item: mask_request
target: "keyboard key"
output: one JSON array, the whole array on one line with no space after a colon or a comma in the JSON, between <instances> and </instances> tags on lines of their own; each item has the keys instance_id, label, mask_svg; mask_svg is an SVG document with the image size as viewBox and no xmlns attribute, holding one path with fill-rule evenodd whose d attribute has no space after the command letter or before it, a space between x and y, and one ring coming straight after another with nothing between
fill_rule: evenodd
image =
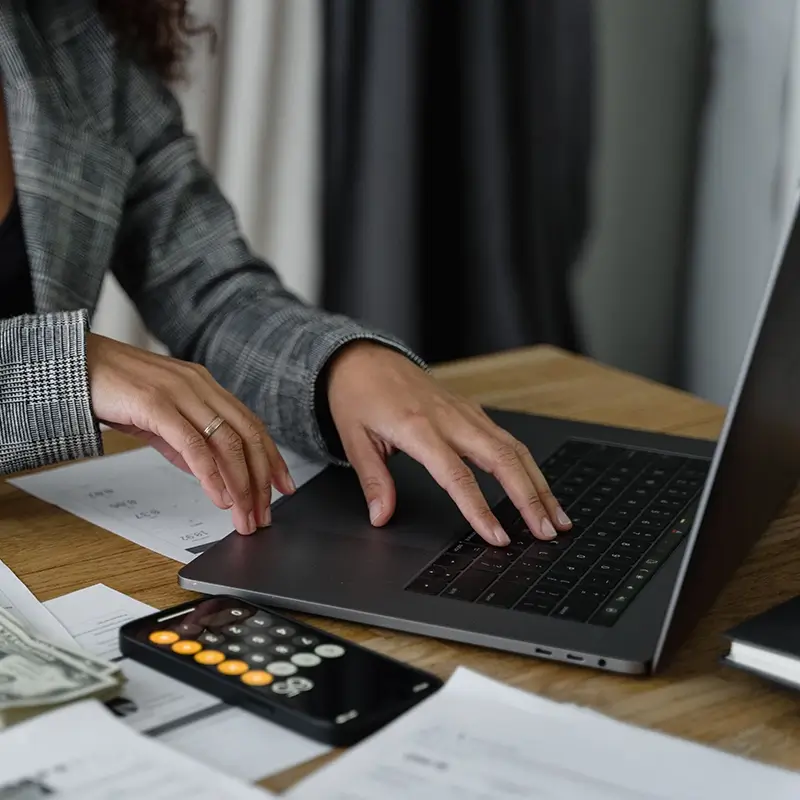
<instances>
[{"instance_id":1,"label":"keyboard key","mask_svg":"<svg viewBox=\"0 0 800 800\"><path fill-rule=\"evenodd\" d=\"M641 528L657 531L663 530L669 523L669 519L654 519L650 517L644 516L637 521L637 525Z\"/></svg>"},{"instance_id":2,"label":"keyboard key","mask_svg":"<svg viewBox=\"0 0 800 800\"><path fill-rule=\"evenodd\" d=\"M610 592L620 581L620 576L591 572L585 576L581 583L581 588L588 590L606 590L606 593Z\"/></svg>"},{"instance_id":3,"label":"keyboard key","mask_svg":"<svg viewBox=\"0 0 800 800\"><path fill-rule=\"evenodd\" d=\"M505 547L488 547L483 554L483 559L497 562L507 564L514 561L524 552L526 548L511 544ZM530 544L530 541L525 544Z\"/></svg>"},{"instance_id":4,"label":"keyboard key","mask_svg":"<svg viewBox=\"0 0 800 800\"><path fill-rule=\"evenodd\" d=\"M574 546L572 552L580 552L601 554L607 550L611 545L610 541L603 539L596 539L590 533L580 539Z\"/></svg>"},{"instance_id":5,"label":"keyboard key","mask_svg":"<svg viewBox=\"0 0 800 800\"><path fill-rule=\"evenodd\" d=\"M580 577L579 575L559 574L548 573L540 580L540 585L545 588L568 589L577 583Z\"/></svg>"},{"instance_id":6,"label":"keyboard key","mask_svg":"<svg viewBox=\"0 0 800 800\"><path fill-rule=\"evenodd\" d=\"M455 598L471 602L477 599L488 587L495 579L496 575L483 571L471 569L458 577L441 595L445 597Z\"/></svg>"},{"instance_id":7,"label":"keyboard key","mask_svg":"<svg viewBox=\"0 0 800 800\"><path fill-rule=\"evenodd\" d=\"M562 576L574 577L576 581L580 577L587 571L591 565L588 563L566 563L565 561L561 561L553 566L552 571L547 574Z\"/></svg>"},{"instance_id":8,"label":"keyboard key","mask_svg":"<svg viewBox=\"0 0 800 800\"><path fill-rule=\"evenodd\" d=\"M510 566L510 562L487 558L479 558L474 564L472 569L481 570L497 574L500 574Z\"/></svg>"},{"instance_id":9,"label":"keyboard key","mask_svg":"<svg viewBox=\"0 0 800 800\"><path fill-rule=\"evenodd\" d=\"M632 519L612 518L607 520L603 520L602 524L604 528L621 533L631 525Z\"/></svg>"},{"instance_id":10,"label":"keyboard key","mask_svg":"<svg viewBox=\"0 0 800 800\"><path fill-rule=\"evenodd\" d=\"M467 543L461 541L449 548L448 553L455 555L467 556L471 558L474 558L482 554L485 548L479 544Z\"/></svg>"},{"instance_id":11,"label":"keyboard key","mask_svg":"<svg viewBox=\"0 0 800 800\"><path fill-rule=\"evenodd\" d=\"M510 608L514 606L527 591L527 586L518 583L508 582L504 580L498 581L479 598L478 603L501 608Z\"/></svg>"},{"instance_id":12,"label":"keyboard key","mask_svg":"<svg viewBox=\"0 0 800 800\"><path fill-rule=\"evenodd\" d=\"M628 552L635 555L643 554L653 543L647 541L636 539L628 539L626 534L615 546L619 552Z\"/></svg>"},{"instance_id":13,"label":"keyboard key","mask_svg":"<svg viewBox=\"0 0 800 800\"><path fill-rule=\"evenodd\" d=\"M519 584L526 587L530 587L538 581L543 572L537 572L515 568L510 570L503 576L503 580L506 581ZM548 562L547 567L551 566Z\"/></svg>"},{"instance_id":14,"label":"keyboard key","mask_svg":"<svg viewBox=\"0 0 800 800\"><path fill-rule=\"evenodd\" d=\"M449 583L449 580L442 578L436 578L425 576L416 579L408 586L408 590L422 594L437 595L441 593Z\"/></svg>"},{"instance_id":15,"label":"keyboard key","mask_svg":"<svg viewBox=\"0 0 800 800\"><path fill-rule=\"evenodd\" d=\"M536 560L550 562L554 562L561 556L562 552L558 549L539 544L529 548L525 553L524 558L532 560Z\"/></svg>"},{"instance_id":16,"label":"keyboard key","mask_svg":"<svg viewBox=\"0 0 800 800\"><path fill-rule=\"evenodd\" d=\"M619 545L619 542L615 547L615 548L604 556L604 560L608 563L615 563L620 565L625 568L629 568L635 565L639 559L638 554L624 552L616 549Z\"/></svg>"},{"instance_id":17,"label":"keyboard key","mask_svg":"<svg viewBox=\"0 0 800 800\"><path fill-rule=\"evenodd\" d=\"M640 541L650 543L654 542L658 537L657 532L648 529L644 529L634 526L624 533L623 539L629 541Z\"/></svg>"},{"instance_id":18,"label":"keyboard key","mask_svg":"<svg viewBox=\"0 0 800 800\"><path fill-rule=\"evenodd\" d=\"M558 602L556 598L547 599L545 598L526 598L513 609L519 611L526 613L530 613L542 615L548 615Z\"/></svg>"},{"instance_id":19,"label":"keyboard key","mask_svg":"<svg viewBox=\"0 0 800 800\"><path fill-rule=\"evenodd\" d=\"M551 561L541 560L525 556L514 564L514 571L534 573L538 575L542 574L553 565Z\"/></svg>"},{"instance_id":20,"label":"keyboard key","mask_svg":"<svg viewBox=\"0 0 800 800\"><path fill-rule=\"evenodd\" d=\"M460 572L470 565L474 559L464 555L448 555L450 554L439 557L433 566L439 566L455 570L455 571Z\"/></svg>"},{"instance_id":21,"label":"keyboard key","mask_svg":"<svg viewBox=\"0 0 800 800\"><path fill-rule=\"evenodd\" d=\"M551 615L556 618L580 622L585 622L590 617L597 607L597 603L573 600L570 595Z\"/></svg>"},{"instance_id":22,"label":"keyboard key","mask_svg":"<svg viewBox=\"0 0 800 800\"><path fill-rule=\"evenodd\" d=\"M593 529L587 537L585 536L580 539L582 543L590 539L605 541L610 543L615 541L622 536L623 531L607 527L604 523Z\"/></svg>"},{"instance_id":23,"label":"keyboard key","mask_svg":"<svg viewBox=\"0 0 800 800\"><path fill-rule=\"evenodd\" d=\"M621 580L628 570L623 566L617 562L606 562L604 561L594 567L593 573L595 570L598 575L616 576L617 580Z\"/></svg>"},{"instance_id":24,"label":"keyboard key","mask_svg":"<svg viewBox=\"0 0 800 800\"><path fill-rule=\"evenodd\" d=\"M423 573L424 577L444 579L448 581L452 580L458 573L455 569L434 565Z\"/></svg>"},{"instance_id":25,"label":"keyboard key","mask_svg":"<svg viewBox=\"0 0 800 800\"><path fill-rule=\"evenodd\" d=\"M568 593L569 588L554 586L548 586L538 585L531 589L525 597L525 600L536 598L551 600L556 601L562 599Z\"/></svg>"},{"instance_id":26,"label":"keyboard key","mask_svg":"<svg viewBox=\"0 0 800 800\"><path fill-rule=\"evenodd\" d=\"M574 600L583 604L593 604L596 609L608 595L608 591L601 589L579 588L574 590L570 596Z\"/></svg>"},{"instance_id":27,"label":"keyboard key","mask_svg":"<svg viewBox=\"0 0 800 800\"><path fill-rule=\"evenodd\" d=\"M579 542L574 548L567 552L558 565L559 567L565 565L576 565L587 568L596 562L601 554L594 552L588 552L578 549L583 542Z\"/></svg>"}]
</instances>

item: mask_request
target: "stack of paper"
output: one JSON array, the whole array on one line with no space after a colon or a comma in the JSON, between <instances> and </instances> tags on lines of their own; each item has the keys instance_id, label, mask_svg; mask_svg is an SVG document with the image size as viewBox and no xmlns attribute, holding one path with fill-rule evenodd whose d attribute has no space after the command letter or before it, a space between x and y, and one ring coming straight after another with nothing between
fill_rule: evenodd
<instances>
[{"instance_id":1,"label":"stack of paper","mask_svg":"<svg viewBox=\"0 0 800 800\"><path fill-rule=\"evenodd\" d=\"M37 497L141 546L182 563L187 563L233 531L231 513L215 507L194 477L174 467L152 448L143 447L132 451L67 464L50 470L10 479L9 483ZM299 487L320 472L324 465L305 461L290 451L281 451L295 483ZM282 496L274 489L272 496L273 502Z\"/></svg>"},{"instance_id":2,"label":"stack of paper","mask_svg":"<svg viewBox=\"0 0 800 800\"><path fill-rule=\"evenodd\" d=\"M136 733L121 723L97 701L89 700L74 704L22 723L0 735L0 798L35 798L56 797L65 800L119 800L123 798L146 798L150 800L220 800L257 800L272 796L269 792L239 781Z\"/></svg>"},{"instance_id":3,"label":"stack of paper","mask_svg":"<svg viewBox=\"0 0 800 800\"><path fill-rule=\"evenodd\" d=\"M778 800L796 800L800 795L800 775L614 721L598 713L550 701L516 690L461 668L441 691L300 784L288 796L293 800L465 800L518 800L523 797L544 800L703 800L751 800L755 796Z\"/></svg>"}]
</instances>

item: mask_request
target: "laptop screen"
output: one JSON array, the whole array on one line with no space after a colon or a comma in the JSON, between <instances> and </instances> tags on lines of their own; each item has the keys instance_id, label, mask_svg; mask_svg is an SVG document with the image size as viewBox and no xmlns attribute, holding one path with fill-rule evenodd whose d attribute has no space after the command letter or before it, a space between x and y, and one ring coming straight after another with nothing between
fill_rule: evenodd
<instances>
[{"instance_id":1,"label":"laptop screen","mask_svg":"<svg viewBox=\"0 0 800 800\"><path fill-rule=\"evenodd\" d=\"M796 487L800 473L800 223L796 209L776 258L743 362L697 512L680 573L664 622L653 666L675 650L714 601L763 532L781 510Z\"/></svg>"}]
</instances>

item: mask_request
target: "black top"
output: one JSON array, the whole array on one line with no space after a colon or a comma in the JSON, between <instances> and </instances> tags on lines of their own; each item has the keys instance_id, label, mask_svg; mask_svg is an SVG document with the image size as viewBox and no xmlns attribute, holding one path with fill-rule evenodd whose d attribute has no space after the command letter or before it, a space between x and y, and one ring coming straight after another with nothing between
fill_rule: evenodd
<instances>
[{"instance_id":1,"label":"black top","mask_svg":"<svg viewBox=\"0 0 800 800\"><path fill-rule=\"evenodd\" d=\"M34 312L34 304L29 265L23 232L21 214L15 197L7 216L0 224L0 319Z\"/></svg>"}]
</instances>

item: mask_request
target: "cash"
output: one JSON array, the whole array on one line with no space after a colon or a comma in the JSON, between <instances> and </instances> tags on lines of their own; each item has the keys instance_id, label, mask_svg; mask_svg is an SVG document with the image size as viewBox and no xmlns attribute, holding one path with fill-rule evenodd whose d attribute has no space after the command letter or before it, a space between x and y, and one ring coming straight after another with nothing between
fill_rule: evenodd
<instances>
[{"instance_id":1,"label":"cash","mask_svg":"<svg viewBox=\"0 0 800 800\"><path fill-rule=\"evenodd\" d=\"M0 607L0 730L27 718L77 700L92 698L105 702L118 696L126 680L116 664L99 659L90 654L54 643L25 628L20 621Z\"/></svg>"}]
</instances>

